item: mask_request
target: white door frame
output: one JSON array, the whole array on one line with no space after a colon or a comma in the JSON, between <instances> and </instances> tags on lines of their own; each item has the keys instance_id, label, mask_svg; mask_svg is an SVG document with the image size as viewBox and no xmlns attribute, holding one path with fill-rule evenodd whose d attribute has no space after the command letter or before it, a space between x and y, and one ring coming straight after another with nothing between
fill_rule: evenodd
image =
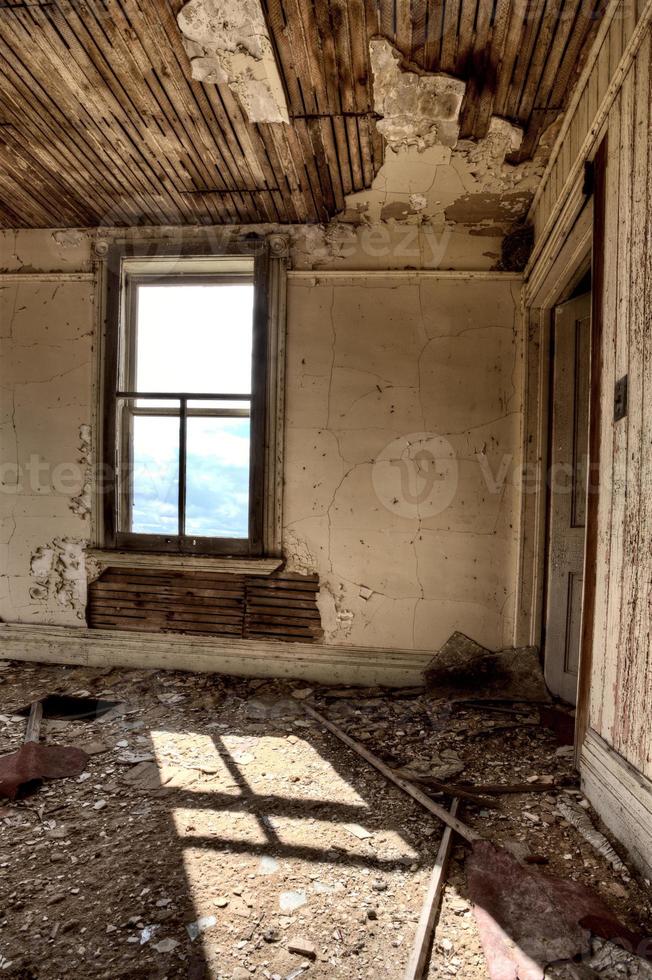
<instances>
[{"instance_id":1,"label":"white door frame","mask_svg":"<svg viewBox=\"0 0 652 980\"><path fill-rule=\"evenodd\" d=\"M515 637L517 645L541 645L543 626L546 565L546 543L548 498L546 475L548 471L551 363L551 330L555 307L570 297L576 286L590 267L593 223L593 200L580 199L573 210L566 218L567 231L559 236L557 250L543 252L524 287L524 321L525 337L523 455L524 466L520 521L521 527Z\"/></svg>"}]
</instances>

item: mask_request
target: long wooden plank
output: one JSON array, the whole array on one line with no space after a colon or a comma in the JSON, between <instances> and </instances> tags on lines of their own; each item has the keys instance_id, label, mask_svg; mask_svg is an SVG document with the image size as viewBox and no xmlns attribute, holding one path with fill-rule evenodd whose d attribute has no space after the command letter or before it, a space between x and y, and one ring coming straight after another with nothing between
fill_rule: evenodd
<instances>
[{"instance_id":1,"label":"long wooden plank","mask_svg":"<svg viewBox=\"0 0 652 980\"><path fill-rule=\"evenodd\" d=\"M475 137L480 139L486 136L494 109L497 80L500 74L507 37L508 27L513 0L497 0L496 10L491 32L491 41L489 48L488 63L485 68L485 83L477 103L473 130Z\"/></svg>"},{"instance_id":2,"label":"long wooden plank","mask_svg":"<svg viewBox=\"0 0 652 980\"><path fill-rule=\"evenodd\" d=\"M404 980L420 980L424 976L429 954L432 944L432 937L445 885L445 878L452 848L453 832L448 825L444 830L422 908L412 949L404 974ZM458 800L454 797L449 812L452 817L456 816L458 808Z\"/></svg>"},{"instance_id":3,"label":"long wooden plank","mask_svg":"<svg viewBox=\"0 0 652 980\"><path fill-rule=\"evenodd\" d=\"M64 172L81 198L88 187L88 171L96 172L95 184L95 205L102 208L103 213L109 213L116 191L120 186L111 169L102 173L101 158L95 155L95 149L84 139L79 139L76 132L69 124L58 103L44 87L30 76L31 90L23 79L29 75L23 63L9 47L0 32L0 55L3 60L3 111L20 126L20 131L30 143L41 162L44 176L51 171ZM128 204L125 209L129 214L130 208Z\"/></svg>"},{"instance_id":4,"label":"long wooden plank","mask_svg":"<svg viewBox=\"0 0 652 980\"><path fill-rule=\"evenodd\" d=\"M471 56L473 51L474 26L479 5L483 3L483 0L461 0L461 6L459 18L459 30L456 57L456 72L461 75L466 76L470 69Z\"/></svg>"},{"instance_id":5,"label":"long wooden plank","mask_svg":"<svg viewBox=\"0 0 652 980\"><path fill-rule=\"evenodd\" d=\"M652 454L646 446L642 433L641 445L642 461L640 477L641 510L640 515L642 542L648 543L645 557L646 575L641 568L640 580L641 588L647 591L647 601L639 601L639 614L635 628L639 640L636 652L636 674L638 690L652 691L652 661L649 644L652 633L652 561L650 545L652 538ZM647 317L643 349L642 412L647 426L645 430L649 434L649 420L652 416L652 340L649 329L649 298L652 292L652 109L649 109L647 144L648 149L647 170L644 197L644 212L646 216L644 265L646 277L641 285L642 292L635 295L638 316ZM652 739L652 719L648 700L639 696L636 700L636 718L628 739L627 755L635 755L639 762L641 771L648 780L652 779L652 760L649 750ZM647 54L648 74L647 103L649 108L652 100L652 50ZM636 98L646 99L645 87L642 80ZM648 31L648 47L651 42Z\"/></svg>"},{"instance_id":6,"label":"long wooden plank","mask_svg":"<svg viewBox=\"0 0 652 980\"><path fill-rule=\"evenodd\" d=\"M628 410L627 420L626 491L624 526L622 594L618 644L619 658L616 686L617 705L614 726L614 747L641 771L648 775L652 769L648 749L652 726L645 716L650 713L643 692L651 690L652 672L648 659L652 561L650 543L652 536L648 505L649 487L645 479L649 472L649 421L650 367L649 290L650 277L650 189L652 185L650 136L652 132L651 40L649 34L641 48L632 71L634 78L633 154L629 208L631 212L629 263Z\"/></svg>"},{"instance_id":7,"label":"long wooden plank","mask_svg":"<svg viewBox=\"0 0 652 980\"><path fill-rule=\"evenodd\" d=\"M360 743L350 737L338 726L330 721L322 714L306 702L302 702L304 709L309 716L313 718L372 766L378 770L387 780L393 783L419 803L423 807L443 822L469 843L482 839L481 835L465 824L443 807L433 801L416 786L408 782L400 777L376 756L371 753Z\"/></svg>"},{"instance_id":8,"label":"long wooden plank","mask_svg":"<svg viewBox=\"0 0 652 980\"><path fill-rule=\"evenodd\" d=\"M229 617L241 617L244 611L244 603L233 603L221 601L211 602L201 599L194 600L187 597L175 597L171 598L148 596L142 599L130 598L122 595L117 598L110 596L104 596L93 593L89 600L95 608L109 609L158 610L165 612L169 610L205 613L210 616Z\"/></svg>"},{"instance_id":9,"label":"long wooden plank","mask_svg":"<svg viewBox=\"0 0 652 980\"><path fill-rule=\"evenodd\" d=\"M607 694L605 687L606 639L607 621L606 613L609 591L611 539L611 520L613 485L611 465L613 446L612 426L608 421L613 419L613 393L615 380L614 349L617 292L614 271L617 267L618 253L620 130L621 103L618 95L609 116L606 199L609 203L605 216L605 274L603 298L602 379L600 402L601 427L599 452L600 466L600 486L597 517L596 580L595 589L595 619L593 633L593 674L590 687L591 706L589 713L592 727L601 735L604 730L603 712L606 696L613 698L613 692Z\"/></svg>"},{"instance_id":10,"label":"long wooden plank","mask_svg":"<svg viewBox=\"0 0 652 980\"><path fill-rule=\"evenodd\" d=\"M526 83L531 62L534 55L546 8L550 3L539 2L533 7L528 4L528 15L524 22L524 28L520 40L518 57L510 84L510 90L505 103L505 114L511 118L518 118L518 109L523 89Z\"/></svg>"},{"instance_id":11,"label":"long wooden plank","mask_svg":"<svg viewBox=\"0 0 652 980\"><path fill-rule=\"evenodd\" d=\"M170 601L179 599L184 601L208 603L214 602L223 605L236 605L244 603L244 595L235 593L203 590L171 590L161 589L146 591L135 591L128 588L122 589L98 588L93 585L91 589L92 593L97 600L103 600L110 599L124 602L128 596L135 602L145 601L149 598L164 599Z\"/></svg>"},{"instance_id":12,"label":"long wooden plank","mask_svg":"<svg viewBox=\"0 0 652 980\"><path fill-rule=\"evenodd\" d=\"M514 69L520 55L520 45L522 34L524 30L524 21L529 9L528 5L515 2L511 6L500 70L497 81L496 91L494 103L496 114L502 115L506 114L505 104L510 90Z\"/></svg>"},{"instance_id":13,"label":"long wooden plank","mask_svg":"<svg viewBox=\"0 0 652 980\"><path fill-rule=\"evenodd\" d=\"M203 635L221 635L236 638L240 636L240 627L225 626L219 629L211 629L205 626L193 624L179 624L175 626L160 624L154 629L150 623L143 620L129 619L105 619L98 617L89 625L97 629L111 629L136 632L171 633L177 632L181 634L186 633L195 633Z\"/></svg>"},{"instance_id":14,"label":"long wooden plank","mask_svg":"<svg viewBox=\"0 0 652 980\"><path fill-rule=\"evenodd\" d=\"M563 18L556 0L549 0L546 6L535 48L522 89L518 105L518 116L522 119L529 118L535 104L542 106L546 104L545 94L541 89L542 77L547 66L558 61L555 52L560 56L563 43L563 35L558 34L563 23ZM564 9L563 16L571 12Z\"/></svg>"},{"instance_id":15,"label":"long wooden plank","mask_svg":"<svg viewBox=\"0 0 652 980\"><path fill-rule=\"evenodd\" d=\"M100 180L102 173L102 162L111 161L117 174L121 175L121 182L117 186L118 193L126 193L125 172L129 161L112 150L110 139L99 129L86 101L76 103L66 80L70 78L69 67L47 44L44 34L37 34L38 44L31 45L29 68L23 75L29 87L34 79L39 91L47 92L63 110L62 133L68 128L74 129L76 142L80 136L84 142L88 141L97 155ZM30 45L30 35L22 21L18 19L7 20L3 18L0 22L1 37L13 53L19 53ZM113 195L114 207L117 195ZM75 112L71 111L75 103Z\"/></svg>"},{"instance_id":16,"label":"long wooden plank","mask_svg":"<svg viewBox=\"0 0 652 980\"><path fill-rule=\"evenodd\" d=\"M491 18L493 10L493 3L486 3L479 0L476 15L474 39L471 56L472 60L472 70L468 79L460 117L460 136L465 139L475 135L475 125L480 94L485 84L485 77L490 71L489 64L490 54Z\"/></svg>"},{"instance_id":17,"label":"long wooden plank","mask_svg":"<svg viewBox=\"0 0 652 980\"><path fill-rule=\"evenodd\" d=\"M623 562L625 547L625 520L627 489L628 428L626 418L615 423L612 412L604 415L605 424L612 420L612 442L609 456L612 462L612 494L610 518L609 581L605 611L606 617L606 643L605 698L601 735L613 745L617 702L619 694L619 668L623 658L619 644L621 619L627 613L623 608ZM633 167L634 72L632 68L624 81L621 96L618 199L619 205L617 261L610 270L616 281L615 317L612 326L612 346L609 355L613 363L615 381L627 376L629 368L629 323L631 280L631 235L632 225L631 190ZM606 389L605 396L611 401L613 389Z\"/></svg>"}]
</instances>

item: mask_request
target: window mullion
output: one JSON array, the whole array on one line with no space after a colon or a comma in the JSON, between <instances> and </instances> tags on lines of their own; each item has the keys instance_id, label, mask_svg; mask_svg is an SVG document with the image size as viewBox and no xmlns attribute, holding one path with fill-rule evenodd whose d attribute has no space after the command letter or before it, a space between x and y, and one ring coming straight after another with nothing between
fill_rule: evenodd
<instances>
[{"instance_id":1,"label":"window mullion","mask_svg":"<svg viewBox=\"0 0 652 980\"><path fill-rule=\"evenodd\" d=\"M180 537L185 536L186 512L186 457L187 435L187 399L183 396L180 400L180 420L179 443L179 472L178 477L179 481L178 520L178 532Z\"/></svg>"}]
</instances>

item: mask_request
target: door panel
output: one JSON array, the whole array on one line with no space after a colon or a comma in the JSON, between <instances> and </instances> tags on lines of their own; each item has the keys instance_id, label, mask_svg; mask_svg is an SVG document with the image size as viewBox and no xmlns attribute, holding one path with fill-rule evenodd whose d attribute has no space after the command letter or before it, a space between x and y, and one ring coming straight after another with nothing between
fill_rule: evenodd
<instances>
[{"instance_id":1,"label":"door panel","mask_svg":"<svg viewBox=\"0 0 652 980\"><path fill-rule=\"evenodd\" d=\"M549 475L549 522L545 660L546 681L553 693L574 704L576 700L582 604L586 503L588 468L588 419L590 351L590 295L586 294L557 307L554 320L551 452Z\"/></svg>"}]
</instances>

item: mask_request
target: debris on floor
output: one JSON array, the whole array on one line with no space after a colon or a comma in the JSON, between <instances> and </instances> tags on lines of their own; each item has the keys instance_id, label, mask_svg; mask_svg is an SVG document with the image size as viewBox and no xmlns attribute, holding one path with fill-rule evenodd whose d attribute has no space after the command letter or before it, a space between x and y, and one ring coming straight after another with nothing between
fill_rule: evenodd
<instances>
[{"instance_id":1,"label":"debris on floor","mask_svg":"<svg viewBox=\"0 0 652 980\"><path fill-rule=\"evenodd\" d=\"M568 800L560 799L557 805L558 810L564 819L574 826L582 836L588 842L611 864L615 871L621 874L627 872L626 867L606 837L596 829L584 808Z\"/></svg>"},{"instance_id":2,"label":"debris on floor","mask_svg":"<svg viewBox=\"0 0 652 980\"><path fill-rule=\"evenodd\" d=\"M447 809L452 797L435 783L460 786L481 800L460 799L459 817L478 834L545 865L545 873L590 889L632 937L649 936L652 914L649 893L627 869L617 872L560 812L559 802L586 803L576 783L572 756L559 752L555 736L540 724L503 725L537 717L537 705L457 704L423 691L309 686L304 681L256 680L155 671L12 664L3 672L0 752L11 753L21 747L26 720L16 713L40 689L118 702L121 708L86 723L44 719L42 745L71 744L88 754L87 769L75 778L43 783L37 794L0 807L0 954L3 977L57 980L70 977L241 980L304 978L326 980L395 980L405 973L444 826L304 712L306 701L395 771L421 773L420 788ZM486 980L489 974L464 867L469 848L455 837L426 977ZM628 962L614 939L599 939L591 929L579 961L546 967L548 977L649 977L647 962L630 953ZM440 780L442 760L456 764L456 775Z\"/></svg>"},{"instance_id":3,"label":"debris on floor","mask_svg":"<svg viewBox=\"0 0 652 980\"><path fill-rule=\"evenodd\" d=\"M505 700L510 698L546 702L550 700L539 662L538 648L534 647L508 648L495 652L488 650L460 632L455 632L433 658L425 672L426 685L437 697L452 697L472 691L477 697L488 698L497 695Z\"/></svg>"},{"instance_id":4,"label":"debris on floor","mask_svg":"<svg viewBox=\"0 0 652 980\"><path fill-rule=\"evenodd\" d=\"M44 711L44 701L38 700L30 704L23 745L19 750L0 757L0 795L14 801L19 794L36 789L44 779L68 778L80 775L86 768L88 757L82 750L73 747L46 745L38 744Z\"/></svg>"}]
</instances>

